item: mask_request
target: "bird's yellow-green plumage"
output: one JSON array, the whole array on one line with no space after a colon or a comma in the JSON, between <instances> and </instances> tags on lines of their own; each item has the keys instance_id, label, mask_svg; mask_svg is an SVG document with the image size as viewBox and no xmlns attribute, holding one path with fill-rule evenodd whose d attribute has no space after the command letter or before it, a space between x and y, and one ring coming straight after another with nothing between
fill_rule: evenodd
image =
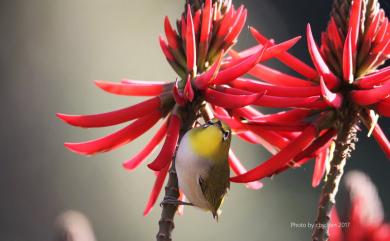
<instances>
[{"instance_id":1,"label":"bird's yellow-green plumage","mask_svg":"<svg viewBox=\"0 0 390 241\"><path fill-rule=\"evenodd\" d=\"M179 184L179 188L183 191L186 196L194 205L206 210L210 210L213 213L214 217L218 217L218 211L229 186L229 180L230 170L228 162L228 154L230 146L231 136L230 128L217 119L214 119L199 127L189 130L185 135L180 143L176 158L176 168Z\"/></svg>"}]
</instances>

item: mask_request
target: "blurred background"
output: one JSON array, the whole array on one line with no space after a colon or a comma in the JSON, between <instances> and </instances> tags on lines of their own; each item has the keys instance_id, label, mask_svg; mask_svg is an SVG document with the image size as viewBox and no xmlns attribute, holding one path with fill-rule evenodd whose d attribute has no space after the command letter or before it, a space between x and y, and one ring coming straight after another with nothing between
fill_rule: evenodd
<instances>
[{"instance_id":1,"label":"blurred background","mask_svg":"<svg viewBox=\"0 0 390 241\"><path fill-rule=\"evenodd\" d=\"M160 51L157 39L163 31L163 16L168 15L172 21L177 18L183 8L183 1L131 0L1 0L0 5L0 95L1 114L0 125L0 240L9 241L29 240L34 241L53 240L55 235L54 223L62 212L69 209L82 211L89 219L94 228L97 240L123 241L128 240L154 240L161 209L157 205L149 216L143 218L142 213L154 181L154 174L144 166L131 173L121 168L121 163L137 152L153 132L116 151L91 157L80 156L70 152L63 147L64 141L82 141L101 136L118 128L83 130L66 125L55 117L55 112L70 113L99 113L131 105L142 99L116 96L105 93L94 86L93 80L99 79L115 81L125 78L148 80L172 80L176 77ZM175 240L265 240L269 241L292 240L310 240L311 229L291 229L290 222L305 223L314 221L319 190L311 188L312 161L302 168L286 172L265 182L264 188L258 191L247 190L244 186L233 184L223 208L223 213L218 224L207 214L194 208L185 208L185 215L176 218ZM310 21L316 37L325 29L332 0L323 1L299 0L292 2L281 0L243 1L235 0L235 6L244 2L249 10L248 24L254 26L267 36L282 41L297 35L304 35L306 23ZM365 170L377 186L386 211L386 219L390 221L390 200L389 185L390 163L373 139L367 138L363 130L357 149L347 165L347 169ZM258 147L235 140L233 144L239 155L251 167L269 156ZM309 62L304 39L290 51ZM255 43L245 28L238 49L242 49ZM380 120L381 125L389 137L390 121Z\"/></svg>"}]
</instances>

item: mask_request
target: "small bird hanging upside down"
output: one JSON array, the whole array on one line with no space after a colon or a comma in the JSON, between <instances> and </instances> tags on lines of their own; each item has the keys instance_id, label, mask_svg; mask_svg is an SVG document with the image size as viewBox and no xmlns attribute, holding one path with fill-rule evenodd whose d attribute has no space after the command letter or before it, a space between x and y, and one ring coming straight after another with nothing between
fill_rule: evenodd
<instances>
[{"instance_id":1,"label":"small bird hanging upside down","mask_svg":"<svg viewBox=\"0 0 390 241\"><path fill-rule=\"evenodd\" d=\"M231 132L230 128L219 120L214 118L205 124L190 130L183 136L177 151L175 162L179 188L190 202L190 204L212 213L214 218L218 219L219 209L230 185L229 179L230 171L228 160L228 155L231 139Z\"/></svg>"}]
</instances>

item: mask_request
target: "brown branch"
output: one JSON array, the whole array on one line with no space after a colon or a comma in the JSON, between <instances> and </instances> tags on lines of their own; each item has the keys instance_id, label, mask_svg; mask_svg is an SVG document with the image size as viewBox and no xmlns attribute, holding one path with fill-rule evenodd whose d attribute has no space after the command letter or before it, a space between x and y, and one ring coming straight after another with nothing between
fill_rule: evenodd
<instances>
[{"instance_id":1,"label":"brown branch","mask_svg":"<svg viewBox=\"0 0 390 241\"><path fill-rule=\"evenodd\" d=\"M174 217L178 207L176 204L166 203L161 203L162 209L161 217L159 221L159 230L156 236L157 241L171 241L171 234L174 228ZM197 111L193 111L199 109L199 105L196 101L193 105L185 109L179 109L178 111L182 121L179 138L179 144L181 139L188 130L191 129L197 117L196 115ZM178 199L179 195L178 181L176 173L175 164L175 157L174 155L172 165L169 171L169 175L167 184L165 188L165 195L164 199ZM176 149L177 152L178 145Z\"/></svg>"},{"instance_id":2,"label":"brown branch","mask_svg":"<svg viewBox=\"0 0 390 241\"><path fill-rule=\"evenodd\" d=\"M359 115L359 111L353 105L347 105L344 112L340 113L338 124L338 136L337 136L335 149L332 160L330 164L330 169L327 175L320 197L317 216L312 237L312 241L327 241L329 237L328 230L329 232L330 215L332 208L336 202L335 199L346 161L350 156L351 152L355 149L355 144L357 140L356 134Z\"/></svg>"}]
</instances>

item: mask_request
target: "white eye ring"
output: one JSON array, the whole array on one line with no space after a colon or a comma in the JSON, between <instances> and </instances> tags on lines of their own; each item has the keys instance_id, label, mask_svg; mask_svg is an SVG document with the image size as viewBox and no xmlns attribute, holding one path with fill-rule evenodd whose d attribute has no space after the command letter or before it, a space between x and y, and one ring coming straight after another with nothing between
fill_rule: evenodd
<instances>
[{"instance_id":1,"label":"white eye ring","mask_svg":"<svg viewBox=\"0 0 390 241\"><path fill-rule=\"evenodd\" d=\"M230 131L225 131L223 134L223 140L225 141L229 138L230 134Z\"/></svg>"}]
</instances>

